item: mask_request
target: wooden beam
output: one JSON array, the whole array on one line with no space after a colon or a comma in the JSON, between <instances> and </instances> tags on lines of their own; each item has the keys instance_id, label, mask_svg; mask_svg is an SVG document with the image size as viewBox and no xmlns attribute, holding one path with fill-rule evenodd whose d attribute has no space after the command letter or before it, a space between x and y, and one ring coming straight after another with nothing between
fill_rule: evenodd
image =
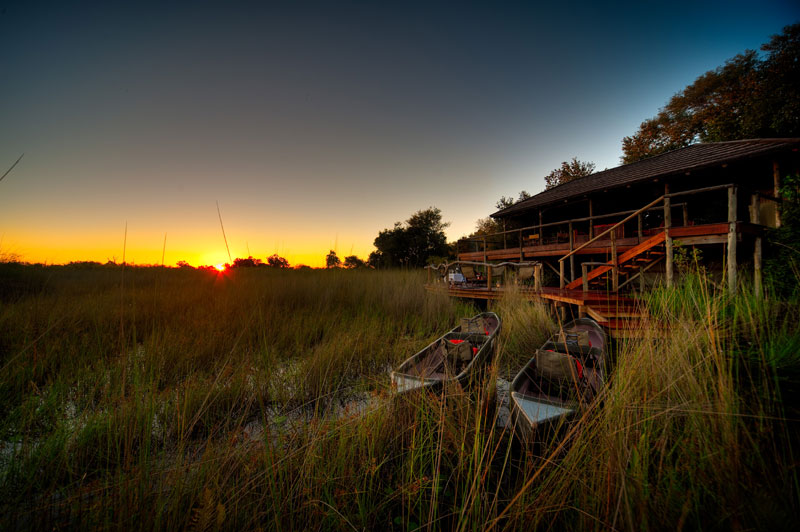
<instances>
[{"instance_id":1,"label":"wooden beam","mask_svg":"<svg viewBox=\"0 0 800 532\"><path fill-rule=\"evenodd\" d=\"M776 198L780 197L781 180L780 175L780 169L778 161L773 161L773 171L774 193L773 193ZM775 224L776 228L780 228L781 226L780 205L776 205L776 213Z\"/></svg>"},{"instance_id":2,"label":"wooden beam","mask_svg":"<svg viewBox=\"0 0 800 532\"><path fill-rule=\"evenodd\" d=\"M569 250L572 251L574 247L573 225L571 220L568 225L569 237ZM570 255L570 281L575 281L575 270L574 255Z\"/></svg>"},{"instance_id":3,"label":"wooden beam","mask_svg":"<svg viewBox=\"0 0 800 532\"><path fill-rule=\"evenodd\" d=\"M534 289L537 291L541 291L542 287L542 268L543 268L541 263L534 266Z\"/></svg>"},{"instance_id":4,"label":"wooden beam","mask_svg":"<svg viewBox=\"0 0 800 532\"><path fill-rule=\"evenodd\" d=\"M727 242L727 264L728 290L731 295L735 294L737 282L737 240L736 236L737 214L737 191L735 186L728 187L728 220L729 228Z\"/></svg>"},{"instance_id":5,"label":"wooden beam","mask_svg":"<svg viewBox=\"0 0 800 532\"><path fill-rule=\"evenodd\" d=\"M666 243L666 269L665 267L666 284L668 288L672 287L674 283L673 241L670 233L671 223L671 198L668 196L669 192L669 184L665 184L664 213L665 245Z\"/></svg>"},{"instance_id":6,"label":"wooden beam","mask_svg":"<svg viewBox=\"0 0 800 532\"><path fill-rule=\"evenodd\" d=\"M643 218L641 214L640 213L637 217L637 235L639 239L640 243L643 236Z\"/></svg>"},{"instance_id":7,"label":"wooden beam","mask_svg":"<svg viewBox=\"0 0 800 532\"><path fill-rule=\"evenodd\" d=\"M564 288L566 283L565 280L565 266L564 261L559 261L559 270L560 288Z\"/></svg>"},{"instance_id":8,"label":"wooden beam","mask_svg":"<svg viewBox=\"0 0 800 532\"><path fill-rule=\"evenodd\" d=\"M492 276L492 266L490 265L488 266L487 267L487 288L490 293L493 289L492 284L493 283Z\"/></svg>"},{"instance_id":9,"label":"wooden beam","mask_svg":"<svg viewBox=\"0 0 800 532\"><path fill-rule=\"evenodd\" d=\"M758 298L762 297L762 241L761 236L756 236L754 244L754 257L753 261L754 265L754 292L756 297ZM753 194L751 200L751 222L754 224L760 224L760 198L758 194Z\"/></svg>"},{"instance_id":10,"label":"wooden beam","mask_svg":"<svg viewBox=\"0 0 800 532\"><path fill-rule=\"evenodd\" d=\"M617 292L619 288L619 276L618 259L616 241L616 231L611 231L611 242L612 268L612 291Z\"/></svg>"}]
</instances>

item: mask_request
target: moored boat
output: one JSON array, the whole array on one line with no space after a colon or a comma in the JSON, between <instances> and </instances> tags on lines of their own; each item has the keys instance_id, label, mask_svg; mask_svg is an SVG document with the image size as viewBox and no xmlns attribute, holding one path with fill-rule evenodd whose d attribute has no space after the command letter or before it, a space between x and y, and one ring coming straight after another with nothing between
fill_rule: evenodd
<instances>
[{"instance_id":1,"label":"moored boat","mask_svg":"<svg viewBox=\"0 0 800 532\"><path fill-rule=\"evenodd\" d=\"M607 346L607 336L600 326L591 318L580 318L565 325L536 351L531 359L513 380L510 389L510 399L511 419L516 433L524 439L529 437L536 428L556 423L577 413L595 397L603 387L605 378L605 357Z\"/></svg>"},{"instance_id":2,"label":"moored boat","mask_svg":"<svg viewBox=\"0 0 800 532\"><path fill-rule=\"evenodd\" d=\"M399 393L418 388L439 386L448 382L458 382L465 386L493 358L501 325L501 321L495 313L485 312L470 318L462 318L458 326L448 332L405 361L391 374L392 388Z\"/></svg>"}]
</instances>

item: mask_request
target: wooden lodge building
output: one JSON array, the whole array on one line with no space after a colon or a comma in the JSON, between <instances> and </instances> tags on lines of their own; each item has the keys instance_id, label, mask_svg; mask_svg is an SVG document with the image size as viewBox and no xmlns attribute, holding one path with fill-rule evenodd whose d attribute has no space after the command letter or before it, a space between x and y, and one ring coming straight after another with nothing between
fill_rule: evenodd
<instances>
[{"instance_id":1,"label":"wooden lodge building","mask_svg":"<svg viewBox=\"0 0 800 532\"><path fill-rule=\"evenodd\" d=\"M539 297L575 305L611 329L618 319L634 311L620 308L636 293L660 281L671 287L676 275L676 258L687 257L687 251L699 248L704 267L732 291L736 291L738 270L751 269L756 291L761 291L761 247L765 229L781 225L778 192L782 177L800 171L800 138L760 139L697 144L564 183L492 214L506 229L496 234L460 240L457 244L457 260L491 264L538 261L535 295ZM495 299L504 286L494 279L489 265L483 275L493 280L473 287L449 286L450 295Z\"/></svg>"}]
</instances>

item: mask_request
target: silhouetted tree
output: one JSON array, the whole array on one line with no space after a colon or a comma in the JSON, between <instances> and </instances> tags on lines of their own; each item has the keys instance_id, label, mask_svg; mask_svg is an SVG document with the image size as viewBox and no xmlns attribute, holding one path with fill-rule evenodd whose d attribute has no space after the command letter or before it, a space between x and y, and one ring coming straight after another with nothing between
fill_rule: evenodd
<instances>
[{"instance_id":1,"label":"silhouetted tree","mask_svg":"<svg viewBox=\"0 0 800 532\"><path fill-rule=\"evenodd\" d=\"M430 257L447 255L448 249L444 229L450 224L442 222L441 212L439 208L432 207L415 213L404 223L396 222L392 229L385 229L380 232L374 242L377 252L373 252L370 256L370 264L376 267L393 267L398 266L419 267L424 266Z\"/></svg>"},{"instance_id":2,"label":"silhouetted tree","mask_svg":"<svg viewBox=\"0 0 800 532\"><path fill-rule=\"evenodd\" d=\"M269 267L276 268L289 268L290 266L288 260L282 257L277 254L274 254L267 258L267 263Z\"/></svg>"},{"instance_id":3,"label":"silhouetted tree","mask_svg":"<svg viewBox=\"0 0 800 532\"><path fill-rule=\"evenodd\" d=\"M260 259L249 256L246 258L240 258L234 259L233 263L232 268L242 268L263 266L264 263Z\"/></svg>"},{"instance_id":4,"label":"silhouetted tree","mask_svg":"<svg viewBox=\"0 0 800 532\"><path fill-rule=\"evenodd\" d=\"M584 177L590 175L594 172L595 166L594 162L584 162L579 160L574 156L570 162L566 161L562 162L560 167L552 171L545 177L546 189L550 189L561 184L568 182L580 177Z\"/></svg>"},{"instance_id":5,"label":"silhouetted tree","mask_svg":"<svg viewBox=\"0 0 800 532\"><path fill-rule=\"evenodd\" d=\"M341 261L338 256L334 250L330 250L329 254L326 257L326 268L333 268L341 266Z\"/></svg>"},{"instance_id":6,"label":"silhouetted tree","mask_svg":"<svg viewBox=\"0 0 800 532\"><path fill-rule=\"evenodd\" d=\"M179 268L187 268L191 269L193 268L188 262L181 260L176 263L176 266Z\"/></svg>"},{"instance_id":7,"label":"silhouetted tree","mask_svg":"<svg viewBox=\"0 0 800 532\"><path fill-rule=\"evenodd\" d=\"M780 35L773 36L770 41L762 46L763 59L754 51L748 50L727 61L725 65L705 73L684 89L673 96L655 117L644 121L634 135L623 138L623 163L630 163L699 142L712 142L763 137L800 137L800 23L785 27Z\"/></svg>"},{"instance_id":8,"label":"silhouetted tree","mask_svg":"<svg viewBox=\"0 0 800 532\"><path fill-rule=\"evenodd\" d=\"M367 263L359 258L355 255L346 256L343 264L345 268L353 269L357 268L366 267Z\"/></svg>"}]
</instances>

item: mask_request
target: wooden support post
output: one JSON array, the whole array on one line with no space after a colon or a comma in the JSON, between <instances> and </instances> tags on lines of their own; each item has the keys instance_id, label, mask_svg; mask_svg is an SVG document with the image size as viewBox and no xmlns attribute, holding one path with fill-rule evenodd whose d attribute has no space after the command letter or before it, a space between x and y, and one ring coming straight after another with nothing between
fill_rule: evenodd
<instances>
[{"instance_id":1,"label":"wooden support post","mask_svg":"<svg viewBox=\"0 0 800 532\"><path fill-rule=\"evenodd\" d=\"M534 265L534 288L537 292L542 290L542 268L543 267L541 263Z\"/></svg>"},{"instance_id":2,"label":"wooden support post","mask_svg":"<svg viewBox=\"0 0 800 532\"><path fill-rule=\"evenodd\" d=\"M645 289L645 284L644 271L645 271L643 267L639 267L639 285L640 293L644 293Z\"/></svg>"},{"instance_id":3,"label":"wooden support post","mask_svg":"<svg viewBox=\"0 0 800 532\"><path fill-rule=\"evenodd\" d=\"M487 242L485 237L482 239L483 243L483 261L484 263L487 262Z\"/></svg>"},{"instance_id":4,"label":"wooden support post","mask_svg":"<svg viewBox=\"0 0 800 532\"><path fill-rule=\"evenodd\" d=\"M430 284L431 280L431 268L429 267L425 269L427 269L427 284Z\"/></svg>"},{"instance_id":5,"label":"wooden support post","mask_svg":"<svg viewBox=\"0 0 800 532\"><path fill-rule=\"evenodd\" d=\"M569 222L568 228L569 232L569 248L570 252L573 251L574 244L573 227L572 222ZM570 280L571 282L575 280L575 272L574 255L570 255L569 259L570 261Z\"/></svg>"},{"instance_id":6,"label":"wooden support post","mask_svg":"<svg viewBox=\"0 0 800 532\"><path fill-rule=\"evenodd\" d=\"M588 235L590 241L594 236L593 233L593 204L592 199L589 199L589 226Z\"/></svg>"},{"instance_id":7,"label":"wooden support post","mask_svg":"<svg viewBox=\"0 0 800 532\"><path fill-rule=\"evenodd\" d=\"M779 163L775 160L773 163L773 172L774 190L773 194L776 198L780 197L780 191L781 183ZM780 204L776 204L776 212L775 227L780 229L781 225Z\"/></svg>"},{"instance_id":8,"label":"wooden support post","mask_svg":"<svg viewBox=\"0 0 800 532\"><path fill-rule=\"evenodd\" d=\"M583 318L587 316L586 310L586 306L584 305L580 305L578 306L579 318Z\"/></svg>"},{"instance_id":9,"label":"wooden support post","mask_svg":"<svg viewBox=\"0 0 800 532\"><path fill-rule=\"evenodd\" d=\"M637 233L640 244L643 238L643 218L641 213L637 217Z\"/></svg>"},{"instance_id":10,"label":"wooden support post","mask_svg":"<svg viewBox=\"0 0 800 532\"><path fill-rule=\"evenodd\" d=\"M670 235L671 221L671 200L668 196L664 198L664 223L666 252L666 266L665 270L666 280L666 284L668 288L672 287L674 282L673 259L673 242ZM665 183L665 194L669 195L669 185Z\"/></svg>"},{"instance_id":11,"label":"wooden support post","mask_svg":"<svg viewBox=\"0 0 800 532\"><path fill-rule=\"evenodd\" d=\"M522 262L524 257L523 246L522 231L520 228L519 232L519 236L518 240L519 244L519 252L520 262Z\"/></svg>"},{"instance_id":12,"label":"wooden support post","mask_svg":"<svg viewBox=\"0 0 800 532\"><path fill-rule=\"evenodd\" d=\"M688 214L688 205L684 202L682 206L683 222L683 227L687 227L689 225Z\"/></svg>"},{"instance_id":13,"label":"wooden support post","mask_svg":"<svg viewBox=\"0 0 800 532\"><path fill-rule=\"evenodd\" d=\"M563 260L559 260L559 267L560 287L561 289L565 288L565 265Z\"/></svg>"},{"instance_id":14,"label":"wooden support post","mask_svg":"<svg viewBox=\"0 0 800 532\"><path fill-rule=\"evenodd\" d=\"M737 191L735 186L728 187L728 218L729 228L727 238L727 262L728 290L731 295L735 294L737 282Z\"/></svg>"},{"instance_id":15,"label":"wooden support post","mask_svg":"<svg viewBox=\"0 0 800 532\"><path fill-rule=\"evenodd\" d=\"M492 282L493 284L492 273L492 266L490 265L488 266L487 267L487 288L490 293L493 289Z\"/></svg>"},{"instance_id":16,"label":"wooden support post","mask_svg":"<svg viewBox=\"0 0 800 532\"><path fill-rule=\"evenodd\" d=\"M762 296L762 273L761 268L762 264L762 239L759 232L759 236L756 236L754 244L754 257L753 261L754 265L754 292L756 297L759 298ZM751 221L753 224L760 225L760 200L758 194L753 194L751 200Z\"/></svg>"},{"instance_id":17,"label":"wooden support post","mask_svg":"<svg viewBox=\"0 0 800 532\"><path fill-rule=\"evenodd\" d=\"M588 266L585 262L581 264L582 272L582 286L583 292L587 292L588 290L588 281L587 277L588 273Z\"/></svg>"},{"instance_id":18,"label":"wooden support post","mask_svg":"<svg viewBox=\"0 0 800 532\"><path fill-rule=\"evenodd\" d=\"M612 267L612 291L617 292L619 288L619 282L618 259L617 253L616 234L616 229L610 232L611 241Z\"/></svg>"},{"instance_id":19,"label":"wooden support post","mask_svg":"<svg viewBox=\"0 0 800 532\"><path fill-rule=\"evenodd\" d=\"M539 237L538 241L540 245L541 244L543 243L543 235L542 231L543 231L542 227L543 223L543 214L541 210L540 209L538 213L539 215L539 231L538 229Z\"/></svg>"}]
</instances>

